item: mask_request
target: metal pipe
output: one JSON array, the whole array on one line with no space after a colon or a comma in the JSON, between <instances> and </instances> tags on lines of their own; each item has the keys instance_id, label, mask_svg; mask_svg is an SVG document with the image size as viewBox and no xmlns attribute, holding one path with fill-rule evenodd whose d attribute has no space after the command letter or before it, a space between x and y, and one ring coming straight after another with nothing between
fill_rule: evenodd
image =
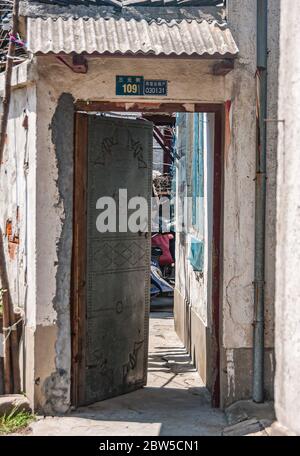
<instances>
[{"instance_id":1,"label":"metal pipe","mask_svg":"<svg viewBox=\"0 0 300 456\"><path fill-rule=\"evenodd\" d=\"M256 166L256 193L255 216L255 269L254 292L254 305L255 309L253 326L254 326L253 370L253 401L259 403L264 402L264 324L265 326L264 309L265 273L265 232L266 210L266 127L265 119L267 118L267 71L268 49L267 45L268 33L268 0L257 0L257 72L256 76L257 84L257 143Z\"/></svg>"}]
</instances>

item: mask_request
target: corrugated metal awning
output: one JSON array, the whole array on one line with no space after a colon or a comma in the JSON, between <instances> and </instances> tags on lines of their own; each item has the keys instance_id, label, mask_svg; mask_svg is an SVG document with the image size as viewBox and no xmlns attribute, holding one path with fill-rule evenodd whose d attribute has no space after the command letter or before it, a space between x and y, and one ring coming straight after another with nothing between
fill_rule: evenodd
<instances>
[{"instance_id":1,"label":"corrugated metal awning","mask_svg":"<svg viewBox=\"0 0 300 456\"><path fill-rule=\"evenodd\" d=\"M108 18L110 19L98 18L100 19L49 18L45 19L27 17L27 42L28 50L35 54L41 53L46 54L51 53L58 54L83 53L94 54L128 54L135 55L140 54L160 56L184 56L225 58L231 58L237 55L238 49L228 26L214 22L192 20L150 21L130 19L131 20Z\"/></svg>"}]
</instances>

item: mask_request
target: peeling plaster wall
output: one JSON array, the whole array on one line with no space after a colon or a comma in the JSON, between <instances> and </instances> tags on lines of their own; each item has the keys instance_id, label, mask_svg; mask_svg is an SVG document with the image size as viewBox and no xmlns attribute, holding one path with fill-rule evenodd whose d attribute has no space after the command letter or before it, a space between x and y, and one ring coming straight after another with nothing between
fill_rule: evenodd
<instances>
[{"instance_id":1,"label":"peeling plaster wall","mask_svg":"<svg viewBox=\"0 0 300 456\"><path fill-rule=\"evenodd\" d=\"M37 184L37 236L39 247L37 258L37 281L38 285L37 322L40 338L47 341L49 362L45 363L44 357L37 353L37 361L36 376L39 380L36 389L38 406L49 413L67 411L70 404L70 380L71 358L70 321L70 296L72 244L73 196L73 145L74 103L71 95L64 93L60 95L56 103L52 103L52 108L45 101L43 89L38 85L38 151L37 170L39 178ZM45 123L45 119L51 117L51 123Z\"/></svg>"},{"instance_id":2,"label":"peeling plaster wall","mask_svg":"<svg viewBox=\"0 0 300 456\"><path fill-rule=\"evenodd\" d=\"M283 428L280 432L300 435L300 406L299 402L300 392L300 297L299 275L300 265L300 211L299 207L300 191L300 156L299 152L300 136L300 47L295 45L300 39L299 19L300 11L300 1L284 0L281 4L281 29L280 52L279 87L278 129L279 134L278 149L277 247L276 254L276 365L275 392L275 404L277 419Z\"/></svg>"},{"instance_id":3,"label":"peeling plaster wall","mask_svg":"<svg viewBox=\"0 0 300 456\"><path fill-rule=\"evenodd\" d=\"M0 172L0 227L3 237L4 255L6 259L6 270L9 286L9 293L16 312L26 313L25 324L20 349L21 383L21 389L27 391L29 396L33 397L33 369L30 358L33 357L33 350L28 352L30 335L33 336L35 329L36 307L36 274L35 261L36 245L35 241L36 151L36 88L34 84L34 75L28 70L30 66L25 63L21 65L14 72L12 84L12 92L7 133L7 140ZM0 89L2 92L4 79L1 75L0 82Z\"/></svg>"}]
</instances>

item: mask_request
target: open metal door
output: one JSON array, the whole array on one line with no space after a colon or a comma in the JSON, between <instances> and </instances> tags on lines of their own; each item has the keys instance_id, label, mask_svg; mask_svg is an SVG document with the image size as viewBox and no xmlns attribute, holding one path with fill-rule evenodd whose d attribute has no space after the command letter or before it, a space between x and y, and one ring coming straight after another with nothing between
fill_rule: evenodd
<instances>
[{"instance_id":1,"label":"open metal door","mask_svg":"<svg viewBox=\"0 0 300 456\"><path fill-rule=\"evenodd\" d=\"M79 325L79 351L77 358L79 365L77 372L77 405L88 404L133 391L146 385L147 371L149 313L149 302L151 221L152 143L152 124L146 121L89 115L85 115L86 155L86 191L83 192L86 203L85 223L86 227L85 248L85 260L86 264L84 292L79 291L78 306L85 306L85 314L79 308L79 318L84 318L83 324ZM124 200L120 205L119 190L126 191L128 202L134 197L144 197L148 203L148 232L132 232L125 229L123 220L120 233L119 218L119 205L124 212ZM116 232L99 232L97 221L99 214L99 198L110 197L116 202L117 215Z\"/></svg>"}]
</instances>

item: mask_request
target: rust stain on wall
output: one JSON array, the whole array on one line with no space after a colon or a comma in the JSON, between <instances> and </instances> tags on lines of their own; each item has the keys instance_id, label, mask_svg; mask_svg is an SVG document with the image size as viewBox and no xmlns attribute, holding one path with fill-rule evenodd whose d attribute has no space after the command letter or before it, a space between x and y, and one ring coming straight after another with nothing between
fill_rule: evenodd
<instances>
[{"instance_id":1,"label":"rust stain on wall","mask_svg":"<svg viewBox=\"0 0 300 456\"><path fill-rule=\"evenodd\" d=\"M12 220L8 219L6 222L6 228L5 232L8 239L8 247L9 259L14 260L16 256L17 250L20 243L19 235L17 233L13 233L13 227ZM17 216L19 216L18 212L17 211Z\"/></svg>"}]
</instances>

